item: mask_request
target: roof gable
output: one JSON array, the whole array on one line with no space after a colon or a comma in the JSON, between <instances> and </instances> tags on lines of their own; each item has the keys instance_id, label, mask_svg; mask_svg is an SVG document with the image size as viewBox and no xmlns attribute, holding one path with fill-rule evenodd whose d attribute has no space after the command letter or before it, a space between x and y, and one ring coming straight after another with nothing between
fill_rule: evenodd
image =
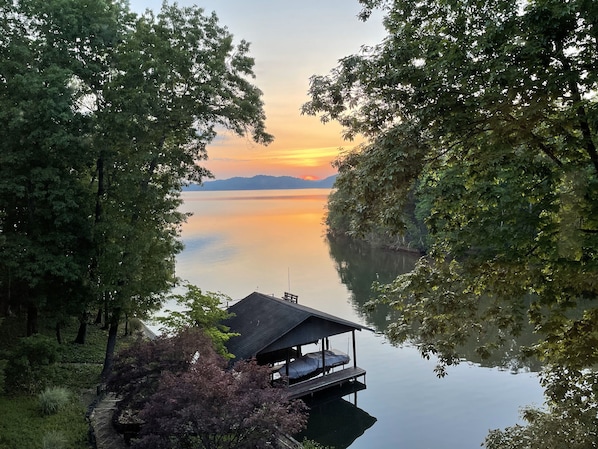
<instances>
[{"instance_id":1,"label":"roof gable","mask_svg":"<svg viewBox=\"0 0 598 449\"><path fill-rule=\"evenodd\" d=\"M232 332L239 333L240 336L231 338L227 345L229 351L239 359L247 359L262 354L299 345L311 343L325 337L355 330L365 329L365 327L306 306L255 292L228 308L228 311L236 315L225 322Z\"/></svg>"}]
</instances>

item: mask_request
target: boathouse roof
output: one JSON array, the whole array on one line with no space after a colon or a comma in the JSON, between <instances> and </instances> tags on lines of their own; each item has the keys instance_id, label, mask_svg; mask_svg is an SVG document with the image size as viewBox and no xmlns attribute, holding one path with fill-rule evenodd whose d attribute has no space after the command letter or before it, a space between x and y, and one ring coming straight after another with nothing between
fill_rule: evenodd
<instances>
[{"instance_id":1,"label":"boathouse roof","mask_svg":"<svg viewBox=\"0 0 598 449\"><path fill-rule=\"evenodd\" d=\"M255 292L228 308L235 316L223 323L229 327L231 331L241 335L231 338L227 344L228 351L236 356L236 360L253 358L264 359L276 359L275 354L298 345L303 345L316 342L323 338L356 330L368 329L366 327L294 302Z\"/></svg>"}]
</instances>

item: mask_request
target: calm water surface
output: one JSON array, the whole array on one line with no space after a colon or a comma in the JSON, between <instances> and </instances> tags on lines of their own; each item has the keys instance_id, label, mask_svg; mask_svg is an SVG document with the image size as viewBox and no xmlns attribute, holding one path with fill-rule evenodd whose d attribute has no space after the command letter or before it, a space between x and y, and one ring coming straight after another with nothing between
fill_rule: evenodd
<instances>
[{"instance_id":1,"label":"calm water surface","mask_svg":"<svg viewBox=\"0 0 598 449\"><path fill-rule=\"evenodd\" d=\"M523 405L542 405L542 392L533 366L512 368L509 354L483 364L472 355L457 367L450 368L447 378L438 379L434 373L435 360L424 360L412 346L394 347L382 334L393 314L386 309L367 314L362 306L370 297L370 286L373 279L389 280L397 274L409 271L415 262L415 256L371 249L358 245L328 241L324 234L323 218L328 189L212 192L185 192L183 210L194 213L182 230L186 248L179 256L177 264L178 275L206 291L219 291L238 301L254 291L281 296L286 290L298 295L300 303L373 328L377 332L357 332L357 364L367 370L367 389L314 407L307 433L310 437L337 448L365 449L390 448L420 449L429 448L465 449L479 447L489 429L502 428L519 422L519 410ZM332 338L333 347L348 352L350 341L346 335Z\"/></svg>"}]
</instances>

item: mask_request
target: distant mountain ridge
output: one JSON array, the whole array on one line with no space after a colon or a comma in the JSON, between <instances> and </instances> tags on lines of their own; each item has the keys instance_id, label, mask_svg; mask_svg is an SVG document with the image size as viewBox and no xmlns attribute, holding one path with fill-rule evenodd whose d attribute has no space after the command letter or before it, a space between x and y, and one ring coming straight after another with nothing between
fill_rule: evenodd
<instances>
[{"instance_id":1,"label":"distant mountain ridge","mask_svg":"<svg viewBox=\"0 0 598 449\"><path fill-rule=\"evenodd\" d=\"M183 189L187 191L206 191L229 190L264 190L287 189L327 188L332 188L337 174L321 180L306 180L299 178L288 176L278 176L258 175L249 178L245 177L235 177L223 180L205 181L203 185L191 184Z\"/></svg>"}]
</instances>

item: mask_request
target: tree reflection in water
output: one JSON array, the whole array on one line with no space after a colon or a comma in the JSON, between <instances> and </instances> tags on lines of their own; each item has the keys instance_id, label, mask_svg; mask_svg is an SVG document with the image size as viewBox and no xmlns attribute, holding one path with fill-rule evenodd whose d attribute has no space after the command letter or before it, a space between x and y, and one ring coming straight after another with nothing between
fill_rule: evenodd
<instances>
[{"instance_id":1,"label":"tree reflection in water","mask_svg":"<svg viewBox=\"0 0 598 449\"><path fill-rule=\"evenodd\" d=\"M416 346L424 358L437 357L439 362L436 371L439 376L445 375L449 366L464 360L484 366L518 371L523 370L539 372L547 403L543 409L528 407L521 412L528 425L490 431L484 444L488 449L529 448L594 448L598 429L598 374L587 366L598 354L597 313L590 301L581 302L574 307L565 304L550 308L537 303L530 297L521 301L509 301L480 295L475 292L455 298L452 292L461 288L458 270L445 267L432 275L443 276L442 289L432 296L414 301L396 294L405 287L403 283L421 281L408 278L409 274L419 259L419 255L374 248L362 242L328 237L329 248L341 280L350 291L355 309L368 325L385 334L394 345L408 344Z\"/></svg>"},{"instance_id":2,"label":"tree reflection in water","mask_svg":"<svg viewBox=\"0 0 598 449\"><path fill-rule=\"evenodd\" d=\"M521 310L516 314L486 298L466 303L455 301L445 303L443 311L437 303L433 314L426 310L429 316L417 315L406 305L391 301L383 301L384 295L388 295L397 276L409 273L420 258L419 254L376 248L363 242L342 238L329 237L327 242L341 280L350 292L355 309L368 325L387 335L390 342L396 345L409 344L418 347L425 358L436 355L440 361L436 371L440 375L445 374L446 366L465 360L486 367L496 367L513 371L540 371L541 363L525 349L537 344L537 336Z\"/></svg>"}]
</instances>

